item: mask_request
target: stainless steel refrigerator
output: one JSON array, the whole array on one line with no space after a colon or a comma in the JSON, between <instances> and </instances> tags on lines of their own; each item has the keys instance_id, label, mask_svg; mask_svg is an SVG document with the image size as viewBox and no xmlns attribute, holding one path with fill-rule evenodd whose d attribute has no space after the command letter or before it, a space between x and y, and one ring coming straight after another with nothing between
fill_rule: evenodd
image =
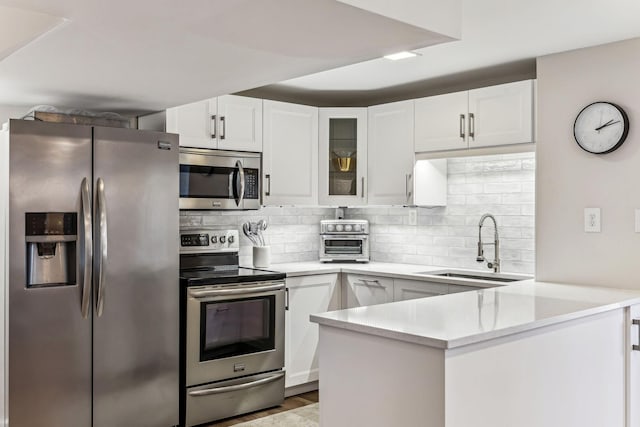
<instances>
[{"instance_id":1,"label":"stainless steel refrigerator","mask_svg":"<svg viewBox=\"0 0 640 427\"><path fill-rule=\"evenodd\" d=\"M13 120L9 123L9 264L8 303L8 418L10 427L58 426L73 427L170 427L178 424L178 281L178 135L134 130Z\"/></svg>"}]
</instances>

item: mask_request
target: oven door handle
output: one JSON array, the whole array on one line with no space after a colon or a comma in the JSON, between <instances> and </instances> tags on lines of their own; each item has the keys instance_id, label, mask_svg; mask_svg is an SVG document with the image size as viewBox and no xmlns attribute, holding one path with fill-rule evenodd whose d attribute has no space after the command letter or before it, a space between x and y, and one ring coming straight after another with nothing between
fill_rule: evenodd
<instances>
[{"instance_id":1,"label":"oven door handle","mask_svg":"<svg viewBox=\"0 0 640 427\"><path fill-rule=\"evenodd\" d=\"M275 284L273 285L259 286L238 288L236 289L217 289L195 290L189 290L189 295L195 298L202 298L216 296L227 296L245 294L274 291L283 290L286 286L283 284Z\"/></svg>"},{"instance_id":2,"label":"oven door handle","mask_svg":"<svg viewBox=\"0 0 640 427\"><path fill-rule=\"evenodd\" d=\"M284 372L280 372L272 376L247 383L229 386L211 388L189 392L188 394L195 397L208 395L215 394L225 393L243 390L262 385L270 383L278 380L285 376Z\"/></svg>"}]
</instances>

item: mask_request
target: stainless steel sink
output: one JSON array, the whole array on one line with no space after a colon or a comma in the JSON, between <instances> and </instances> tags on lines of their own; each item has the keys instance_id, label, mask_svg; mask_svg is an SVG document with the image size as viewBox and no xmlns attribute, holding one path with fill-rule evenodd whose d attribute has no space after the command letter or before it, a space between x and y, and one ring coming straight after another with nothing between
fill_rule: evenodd
<instances>
[{"instance_id":1,"label":"stainless steel sink","mask_svg":"<svg viewBox=\"0 0 640 427\"><path fill-rule=\"evenodd\" d=\"M459 270L439 270L435 271L429 271L416 273L421 275L464 279L497 282L513 282L525 280L533 278L532 276L521 275L500 273L482 272Z\"/></svg>"}]
</instances>

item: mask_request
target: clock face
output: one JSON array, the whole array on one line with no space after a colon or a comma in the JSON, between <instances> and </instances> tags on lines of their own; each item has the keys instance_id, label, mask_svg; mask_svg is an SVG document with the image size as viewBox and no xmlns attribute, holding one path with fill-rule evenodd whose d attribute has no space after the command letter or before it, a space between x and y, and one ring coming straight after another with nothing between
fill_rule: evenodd
<instances>
[{"instance_id":1,"label":"clock face","mask_svg":"<svg viewBox=\"0 0 640 427\"><path fill-rule=\"evenodd\" d=\"M586 151L595 154L603 154L611 152L620 147L626 138L629 130L629 122L626 113L617 105L607 102L595 102L585 107L578 115L574 124L574 137L579 146Z\"/></svg>"}]
</instances>

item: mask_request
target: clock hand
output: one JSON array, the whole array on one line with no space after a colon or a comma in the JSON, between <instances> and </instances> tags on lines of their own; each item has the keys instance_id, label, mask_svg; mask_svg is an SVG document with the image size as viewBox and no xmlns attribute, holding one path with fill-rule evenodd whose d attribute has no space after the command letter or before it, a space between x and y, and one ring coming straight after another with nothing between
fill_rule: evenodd
<instances>
[{"instance_id":1,"label":"clock hand","mask_svg":"<svg viewBox=\"0 0 640 427\"><path fill-rule=\"evenodd\" d=\"M615 121L614 122L612 118L611 120L604 124L596 128L595 131L599 131L604 128L609 126L620 122L620 120Z\"/></svg>"}]
</instances>

